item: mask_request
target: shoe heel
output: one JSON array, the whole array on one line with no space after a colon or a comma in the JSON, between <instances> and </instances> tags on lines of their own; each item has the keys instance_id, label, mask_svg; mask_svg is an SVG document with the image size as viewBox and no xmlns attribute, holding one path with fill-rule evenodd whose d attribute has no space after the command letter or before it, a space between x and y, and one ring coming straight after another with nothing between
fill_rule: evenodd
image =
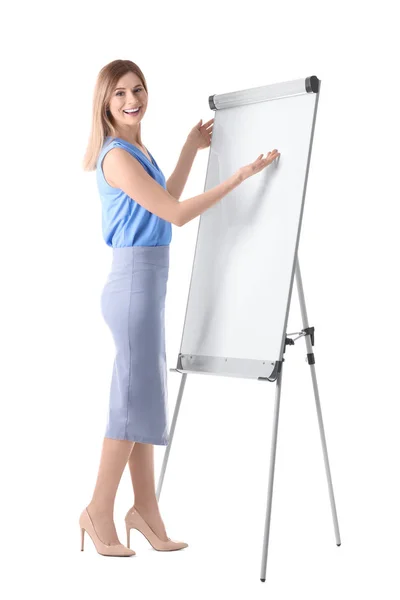
<instances>
[{"instance_id":1,"label":"shoe heel","mask_svg":"<svg viewBox=\"0 0 400 600\"><path fill-rule=\"evenodd\" d=\"M128 544L126 544L129 549L130 547L130 529L127 525L126 527L127 543Z\"/></svg>"},{"instance_id":2,"label":"shoe heel","mask_svg":"<svg viewBox=\"0 0 400 600\"><path fill-rule=\"evenodd\" d=\"M102 541L97 534L92 520L86 508L82 512L79 519L79 523L81 531L81 550L84 550L84 534L86 531L93 542L97 552L102 555L107 556L132 556L136 554L133 550L127 548L122 544L118 543L114 544L107 544Z\"/></svg>"},{"instance_id":3,"label":"shoe heel","mask_svg":"<svg viewBox=\"0 0 400 600\"><path fill-rule=\"evenodd\" d=\"M163 551L178 550L189 546L186 542L175 541L168 538L168 540L163 540L159 538L140 514L135 506L129 510L125 517L125 523L127 535L127 545L129 548L130 540L130 529L135 529L142 533L155 550Z\"/></svg>"}]
</instances>

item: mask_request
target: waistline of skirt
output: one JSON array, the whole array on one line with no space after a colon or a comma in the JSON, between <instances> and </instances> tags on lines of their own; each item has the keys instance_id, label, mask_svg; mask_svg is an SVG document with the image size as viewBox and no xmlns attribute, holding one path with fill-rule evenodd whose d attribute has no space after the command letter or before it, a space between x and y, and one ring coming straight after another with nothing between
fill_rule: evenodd
<instances>
[{"instance_id":1,"label":"waistline of skirt","mask_svg":"<svg viewBox=\"0 0 400 600\"><path fill-rule=\"evenodd\" d=\"M157 246L138 246L116 247L112 248L112 265L147 263L150 262L156 265L165 266L169 266L169 253L170 245L161 245Z\"/></svg>"}]
</instances>

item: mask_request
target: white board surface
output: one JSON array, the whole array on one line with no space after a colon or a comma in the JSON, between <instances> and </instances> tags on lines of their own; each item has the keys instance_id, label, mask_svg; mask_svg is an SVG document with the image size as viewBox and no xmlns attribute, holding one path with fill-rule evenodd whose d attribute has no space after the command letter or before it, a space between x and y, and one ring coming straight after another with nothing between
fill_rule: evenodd
<instances>
[{"instance_id":1,"label":"white board surface","mask_svg":"<svg viewBox=\"0 0 400 600\"><path fill-rule=\"evenodd\" d=\"M227 179L239 168L253 161L260 155L277 148L281 156L261 172L249 178L200 216L199 226L178 365L178 370L245 377L268 376L276 362L281 360L300 229L318 94L305 93L216 110L205 187L205 191Z\"/></svg>"}]
</instances>

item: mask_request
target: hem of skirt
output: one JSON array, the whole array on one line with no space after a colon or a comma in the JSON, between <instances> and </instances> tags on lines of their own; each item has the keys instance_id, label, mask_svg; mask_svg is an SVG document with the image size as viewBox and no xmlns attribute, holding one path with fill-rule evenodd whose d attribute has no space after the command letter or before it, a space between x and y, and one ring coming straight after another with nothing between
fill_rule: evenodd
<instances>
[{"instance_id":1,"label":"hem of skirt","mask_svg":"<svg viewBox=\"0 0 400 600\"><path fill-rule=\"evenodd\" d=\"M118 437L106 434L104 437L109 438L107 439L123 440L142 443L146 443L155 445L168 446L169 440L162 439L161 442L159 438L155 438L142 436L138 436L134 435L130 436Z\"/></svg>"}]
</instances>

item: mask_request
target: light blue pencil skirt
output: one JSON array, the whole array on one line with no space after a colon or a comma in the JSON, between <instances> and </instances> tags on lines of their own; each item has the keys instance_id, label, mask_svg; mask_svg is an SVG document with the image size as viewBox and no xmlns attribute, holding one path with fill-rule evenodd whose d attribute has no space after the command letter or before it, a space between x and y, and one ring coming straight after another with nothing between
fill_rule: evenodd
<instances>
[{"instance_id":1,"label":"light blue pencil skirt","mask_svg":"<svg viewBox=\"0 0 400 600\"><path fill-rule=\"evenodd\" d=\"M169 438L168 427L169 416L168 411L167 374L165 344L165 301L169 268L169 245L165 246L137 246L113 248L112 266L101 296L101 311L104 319L111 331L115 344L116 352L111 381L108 415L105 437L159 445L168 445Z\"/></svg>"}]
</instances>

